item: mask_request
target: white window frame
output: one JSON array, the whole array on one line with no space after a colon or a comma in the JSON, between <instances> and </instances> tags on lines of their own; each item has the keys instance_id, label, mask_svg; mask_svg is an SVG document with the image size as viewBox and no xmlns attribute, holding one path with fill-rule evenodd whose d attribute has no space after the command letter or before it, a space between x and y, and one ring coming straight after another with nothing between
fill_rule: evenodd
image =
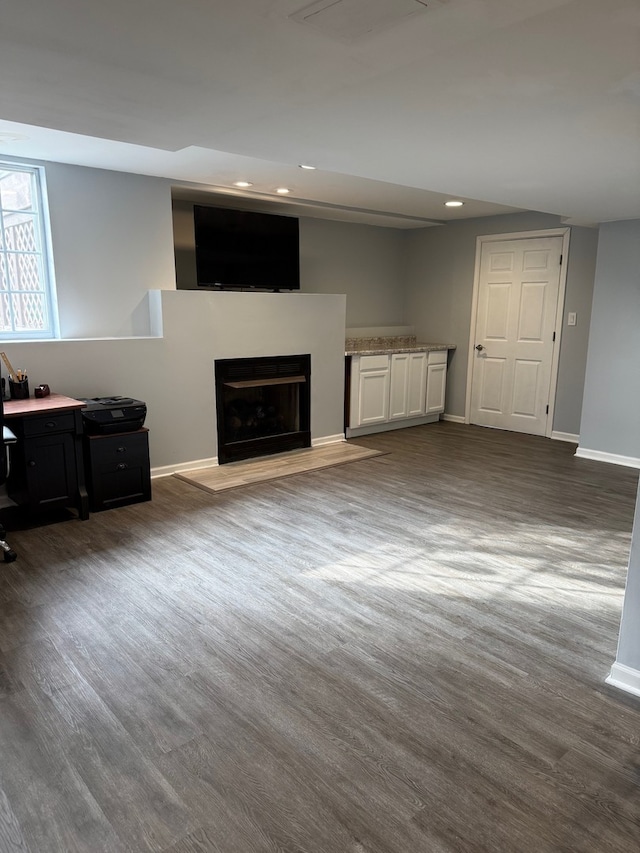
<instances>
[{"instance_id":1,"label":"white window frame","mask_svg":"<svg viewBox=\"0 0 640 853\"><path fill-rule=\"evenodd\" d=\"M46 189L45 172L43 167L0 158L0 171L26 172L33 177L35 188L32 209L26 212L35 214L36 226L38 230L37 241L39 248L38 254L40 261L46 317L48 321L47 328L15 331L0 330L0 341L29 341L59 338L59 325L51 240L49 214ZM6 255L10 253L0 245L0 264L6 263ZM0 228L3 224L3 213L10 208L3 209L0 196Z\"/></svg>"}]
</instances>

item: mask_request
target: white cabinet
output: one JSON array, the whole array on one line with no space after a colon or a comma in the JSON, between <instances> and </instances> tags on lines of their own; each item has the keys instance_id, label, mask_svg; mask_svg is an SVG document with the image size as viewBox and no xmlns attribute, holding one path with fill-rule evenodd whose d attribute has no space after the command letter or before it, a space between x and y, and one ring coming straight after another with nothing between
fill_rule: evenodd
<instances>
[{"instance_id":1,"label":"white cabinet","mask_svg":"<svg viewBox=\"0 0 640 853\"><path fill-rule=\"evenodd\" d=\"M351 362L348 436L432 422L439 419L439 413L444 411L444 399L446 379L447 350L429 352L395 353L388 355L373 355L353 356Z\"/></svg>"},{"instance_id":2,"label":"white cabinet","mask_svg":"<svg viewBox=\"0 0 640 853\"><path fill-rule=\"evenodd\" d=\"M446 352L437 351L428 353L427 370L426 393L426 403L425 410L427 414L439 413L444 411L445 405L447 354Z\"/></svg>"},{"instance_id":3,"label":"white cabinet","mask_svg":"<svg viewBox=\"0 0 640 853\"><path fill-rule=\"evenodd\" d=\"M351 423L357 426L367 426L388 421L389 410L390 357L385 355L355 357L357 376L352 375L351 400Z\"/></svg>"},{"instance_id":4,"label":"white cabinet","mask_svg":"<svg viewBox=\"0 0 640 853\"><path fill-rule=\"evenodd\" d=\"M408 395L407 417L413 417L419 416L425 413L426 387L427 365L427 353L422 352L420 353L411 353L409 359Z\"/></svg>"},{"instance_id":5,"label":"white cabinet","mask_svg":"<svg viewBox=\"0 0 640 853\"><path fill-rule=\"evenodd\" d=\"M425 412L427 355L424 351L415 353L396 353L391 356L390 391L390 399L389 420L422 416Z\"/></svg>"},{"instance_id":6,"label":"white cabinet","mask_svg":"<svg viewBox=\"0 0 640 853\"><path fill-rule=\"evenodd\" d=\"M402 419L408 417L408 393L409 371L409 354L403 353L391 354L389 420Z\"/></svg>"}]
</instances>

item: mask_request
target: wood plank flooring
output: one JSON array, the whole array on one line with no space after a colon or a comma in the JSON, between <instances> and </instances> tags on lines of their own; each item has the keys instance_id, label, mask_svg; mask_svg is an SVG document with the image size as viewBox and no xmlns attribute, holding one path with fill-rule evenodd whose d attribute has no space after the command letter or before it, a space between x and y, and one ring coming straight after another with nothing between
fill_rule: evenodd
<instances>
[{"instance_id":1,"label":"wood plank flooring","mask_svg":"<svg viewBox=\"0 0 640 853\"><path fill-rule=\"evenodd\" d=\"M572 444L455 424L441 423L359 438L358 444L384 451L383 456L213 495L172 477L154 482L153 501L9 534L19 561L0 566L0 853L431 853L627 853L640 849L640 701L603 684L615 655L637 481L634 470L574 458Z\"/></svg>"}]
</instances>

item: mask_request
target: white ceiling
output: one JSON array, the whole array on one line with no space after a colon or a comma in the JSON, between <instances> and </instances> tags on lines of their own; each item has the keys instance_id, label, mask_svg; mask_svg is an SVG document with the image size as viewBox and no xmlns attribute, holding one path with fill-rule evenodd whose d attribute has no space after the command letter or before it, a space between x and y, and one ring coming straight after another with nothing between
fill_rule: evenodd
<instances>
[{"instance_id":1,"label":"white ceiling","mask_svg":"<svg viewBox=\"0 0 640 853\"><path fill-rule=\"evenodd\" d=\"M558 214L570 222L587 223L640 217L640 0L316 0L111 0L101 3L78 0L32 0L4 5L0 19L0 156L7 154L164 176L175 182L234 193L233 180L252 180L251 194L272 199L277 185L293 189L285 204L312 211L312 202L326 215L400 227L526 209ZM442 202L451 197L465 199L465 207L449 211ZM28 138L1 142L3 132ZM299 170L299 163L315 164L318 171Z\"/></svg>"}]
</instances>

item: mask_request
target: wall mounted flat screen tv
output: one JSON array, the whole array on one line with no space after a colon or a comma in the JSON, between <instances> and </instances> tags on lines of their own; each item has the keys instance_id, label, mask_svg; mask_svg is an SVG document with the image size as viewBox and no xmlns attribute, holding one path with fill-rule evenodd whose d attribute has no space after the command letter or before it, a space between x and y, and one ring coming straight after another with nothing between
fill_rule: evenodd
<instances>
[{"instance_id":1,"label":"wall mounted flat screen tv","mask_svg":"<svg viewBox=\"0 0 640 853\"><path fill-rule=\"evenodd\" d=\"M199 287L229 289L298 290L300 286L299 259L299 222L295 217L224 208L194 205L194 216L197 280Z\"/></svg>"}]
</instances>

